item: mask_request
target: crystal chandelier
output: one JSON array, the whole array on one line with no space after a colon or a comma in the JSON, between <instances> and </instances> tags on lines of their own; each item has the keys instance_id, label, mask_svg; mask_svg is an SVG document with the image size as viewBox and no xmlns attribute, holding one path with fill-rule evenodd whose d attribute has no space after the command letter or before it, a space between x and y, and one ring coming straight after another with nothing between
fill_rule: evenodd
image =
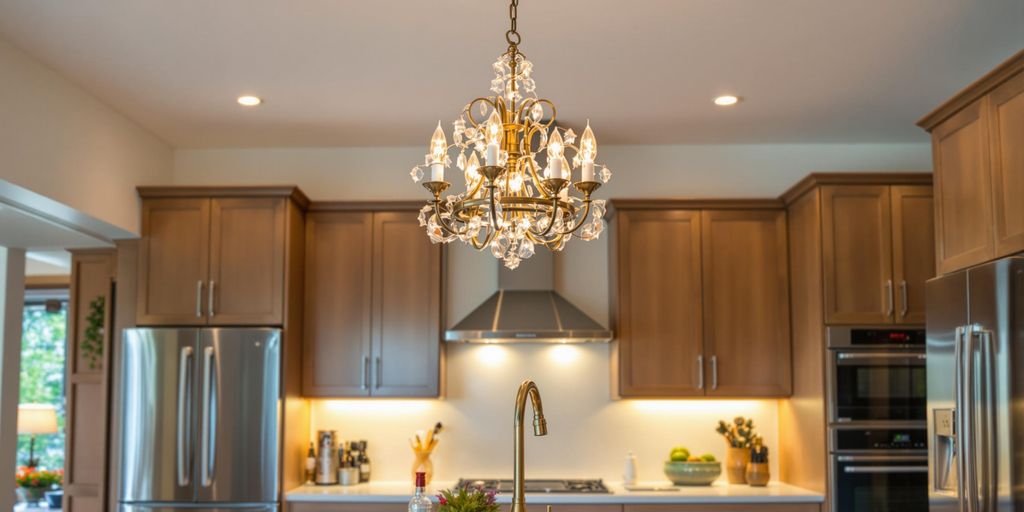
<instances>
[{"instance_id":1,"label":"crystal chandelier","mask_svg":"<svg viewBox=\"0 0 1024 512\"><path fill-rule=\"evenodd\" d=\"M519 52L520 36L516 29L518 0L512 0L510 7L511 28L506 33L508 48L493 65L495 77L491 82L491 96L477 98L467 104L459 118L453 122L452 145L448 141L439 122L432 136L424 164L415 166L410 174L415 183L430 178L422 184L434 197L420 212L419 220L433 243L446 243L458 239L482 251L488 249L510 269L516 269L521 261L533 256L537 243L559 252L573 236L585 240L597 239L604 228L605 201L591 199L592 193L609 180L612 174L606 166L595 164L597 145L589 121L577 145L575 132L556 125L556 110L552 101L537 97L532 64ZM445 170L451 166L453 153L457 153L455 164L465 179L465 192L441 197L452 186L445 178ZM566 157L569 150L573 152L571 163Z\"/></svg>"}]
</instances>

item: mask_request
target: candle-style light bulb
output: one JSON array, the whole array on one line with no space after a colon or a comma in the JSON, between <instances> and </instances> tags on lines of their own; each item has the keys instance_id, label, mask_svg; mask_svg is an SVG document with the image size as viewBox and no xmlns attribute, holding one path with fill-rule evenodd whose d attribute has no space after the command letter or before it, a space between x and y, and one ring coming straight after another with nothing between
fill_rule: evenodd
<instances>
[{"instance_id":1,"label":"candle-style light bulb","mask_svg":"<svg viewBox=\"0 0 1024 512\"><path fill-rule=\"evenodd\" d=\"M439 121L434 133L433 133L430 144L431 170L431 181L444 181L444 162L447 151L447 143L445 135Z\"/></svg>"},{"instance_id":2,"label":"candle-style light bulb","mask_svg":"<svg viewBox=\"0 0 1024 512\"><path fill-rule=\"evenodd\" d=\"M503 124L497 109L493 109L485 125L485 136L486 146L485 161L487 166L494 166L498 164L498 150L502 141L503 133Z\"/></svg>"},{"instance_id":3,"label":"candle-style light bulb","mask_svg":"<svg viewBox=\"0 0 1024 512\"><path fill-rule=\"evenodd\" d=\"M473 151L466 165L465 174L467 186L470 185L480 178L479 169L480 163L475 151Z\"/></svg>"},{"instance_id":4,"label":"candle-style light bulb","mask_svg":"<svg viewBox=\"0 0 1024 512\"><path fill-rule=\"evenodd\" d=\"M594 173L595 165L594 163L597 155L597 145L595 137L588 120L587 125L580 139L580 158L582 162L582 181L595 181Z\"/></svg>"},{"instance_id":5,"label":"candle-style light bulb","mask_svg":"<svg viewBox=\"0 0 1024 512\"><path fill-rule=\"evenodd\" d=\"M562 174L564 154L564 142L557 128L553 128L551 136L548 138L547 147L548 164L551 171L550 177L556 179L563 178Z\"/></svg>"}]
</instances>

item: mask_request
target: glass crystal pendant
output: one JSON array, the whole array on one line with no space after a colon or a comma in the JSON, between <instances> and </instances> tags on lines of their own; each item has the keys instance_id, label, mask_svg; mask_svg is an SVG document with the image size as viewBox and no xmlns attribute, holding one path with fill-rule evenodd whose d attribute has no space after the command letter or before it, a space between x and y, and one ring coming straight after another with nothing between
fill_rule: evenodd
<instances>
[{"instance_id":1,"label":"glass crystal pendant","mask_svg":"<svg viewBox=\"0 0 1024 512\"><path fill-rule=\"evenodd\" d=\"M488 250L512 270L531 257L540 245L559 252L572 237L586 241L597 239L604 230L605 201L591 198L593 193L610 180L612 172L604 165L596 164L597 140L589 122L579 138L574 130L556 125L554 102L538 96L533 64L518 50L522 38L516 30L516 9L511 9L511 28L506 34L507 51L498 57L492 65L494 75L489 88L490 94L470 101L453 124L450 144L439 122L432 135L422 164L411 168L410 178L428 190L432 198L419 212L419 222L433 243L445 243L458 240L482 251ZM454 163L462 182L454 187L444 173Z\"/></svg>"}]
</instances>

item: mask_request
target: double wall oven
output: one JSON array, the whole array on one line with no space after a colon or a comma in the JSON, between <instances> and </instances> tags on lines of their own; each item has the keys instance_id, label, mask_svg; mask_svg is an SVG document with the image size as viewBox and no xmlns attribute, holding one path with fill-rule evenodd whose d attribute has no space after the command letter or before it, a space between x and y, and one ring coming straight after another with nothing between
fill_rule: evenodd
<instances>
[{"instance_id":1,"label":"double wall oven","mask_svg":"<svg viewBox=\"0 0 1024 512\"><path fill-rule=\"evenodd\" d=\"M925 422L927 399L926 379L925 332L924 328L910 328L833 326L828 329L828 411L832 512L888 511L915 512L928 510L927 479L927 431Z\"/></svg>"}]
</instances>

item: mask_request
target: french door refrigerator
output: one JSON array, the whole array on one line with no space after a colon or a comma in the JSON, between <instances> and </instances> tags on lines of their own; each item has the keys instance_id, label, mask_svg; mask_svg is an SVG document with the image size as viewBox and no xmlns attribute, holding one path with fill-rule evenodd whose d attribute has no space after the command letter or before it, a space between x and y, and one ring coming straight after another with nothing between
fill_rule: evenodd
<instances>
[{"instance_id":1,"label":"french door refrigerator","mask_svg":"<svg viewBox=\"0 0 1024 512\"><path fill-rule=\"evenodd\" d=\"M121 471L119 506L120 512L166 512L182 509L209 511L223 510L263 512L276 510L278 497L278 453L280 426L280 330L262 328L172 329L126 329L122 346Z\"/></svg>"},{"instance_id":2,"label":"french door refrigerator","mask_svg":"<svg viewBox=\"0 0 1024 512\"><path fill-rule=\"evenodd\" d=\"M927 283L927 371L929 448L929 499L931 512L993 512L1024 511L1024 257L1012 257L934 279Z\"/></svg>"}]
</instances>

